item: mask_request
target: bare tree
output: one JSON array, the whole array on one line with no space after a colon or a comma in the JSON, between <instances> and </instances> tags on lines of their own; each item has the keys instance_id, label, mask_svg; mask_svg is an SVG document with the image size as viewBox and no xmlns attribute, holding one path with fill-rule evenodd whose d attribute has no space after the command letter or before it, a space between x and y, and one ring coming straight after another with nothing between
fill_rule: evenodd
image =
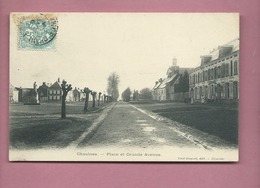
<instances>
[{"instance_id":1,"label":"bare tree","mask_svg":"<svg viewBox=\"0 0 260 188\"><path fill-rule=\"evenodd\" d=\"M100 101L102 93L100 91L98 94L98 107L100 105Z\"/></svg>"},{"instance_id":2,"label":"bare tree","mask_svg":"<svg viewBox=\"0 0 260 188\"><path fill-rule=\"evenodd\" d=\"M95 104L96 96L97 92L93 91L91 93L93 101L92 108L95 108Z\"/></svg>"},{"instance_id":3,"label":"bare tree","mask_svg":"<svg viewBox=\"0 0 260 188\"><path fill-rule=\"evenodd\" d=\"M107 90L108 96L109 94L112 98L112 100L117 101L117 100L119 96L118 86L120 81L120 79L119 75L115 72L114 72L112 73L111 73L107 80L108 81Z\"/></svg>"},{"instance_id":4,"label":"bare tree","mask_svg":"<svg viewBox=\"0 0 260 188\"><path fill-rule=\"evenodd\" d=\"M72 90L72 87L70 83L69 86L65 80L63 80L61 85L63 93L62 94L62 101L61 114L61 118L64 119L66 118L66 98L69 91Z\"/></svg>"},{"instance_id":5,"label":"bare tree","mask_svg":"<svg viewBox=\"0 0 260 188\"><path fill-rule=\"evenodd\" d=\"M85 100L84 111L88 111L88 107L89 97L89 93L91 93L91 90L89 88L85 87L83 91L85 94L86 95Z\"/></svg>"}]
</instances>

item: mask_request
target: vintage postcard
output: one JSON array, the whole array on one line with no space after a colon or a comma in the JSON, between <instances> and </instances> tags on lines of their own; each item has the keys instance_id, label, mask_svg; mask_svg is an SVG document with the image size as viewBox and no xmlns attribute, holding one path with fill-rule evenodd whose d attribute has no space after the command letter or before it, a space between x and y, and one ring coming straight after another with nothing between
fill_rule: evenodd
<instances>
[{"instance_id":1,"label":"vintage postcard","mask_svg":"<svg viewBox=\"0 0 260 188\"><path fill-rule=\"evenodd\" d=\"M10 132L9 161L114 161L181 162L226 162L239 160L238 133L239 77L239 13L233 13L43 13L16 13L10 14L10 81L9 86Z\"/></svg>"}]
</instances>

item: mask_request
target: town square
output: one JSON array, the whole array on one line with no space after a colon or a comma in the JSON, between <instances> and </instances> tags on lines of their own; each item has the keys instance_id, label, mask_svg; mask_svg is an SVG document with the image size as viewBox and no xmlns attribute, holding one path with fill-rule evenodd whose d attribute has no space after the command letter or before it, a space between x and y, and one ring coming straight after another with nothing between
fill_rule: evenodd
<instances>
[{"instance_id":1,"label":"town square","mask_svg":"<svg viewBox=\"0 0 260 188\"><path fill-rule=\"evenodd\" d=\"M121 18L114 14L76 14L32 15L28 14L11 14L11 46L10 80L9 91L10 142L10 160L31 160L130 161L238 161L239 57L238 14L120 14ZM52 156L56 152L70 152L67 157ZM34 36L45 44L34 43ZM211 26L220 27L215 31ZM219 23L220 18L225 21ZM21 46L19 40L23 41Z\"/></svg>"}]
</instances>

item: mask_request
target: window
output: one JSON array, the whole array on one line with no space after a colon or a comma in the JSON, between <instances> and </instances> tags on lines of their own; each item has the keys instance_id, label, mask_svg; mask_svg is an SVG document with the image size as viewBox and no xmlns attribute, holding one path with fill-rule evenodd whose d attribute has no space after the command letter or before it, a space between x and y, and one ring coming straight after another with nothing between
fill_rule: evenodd
<instances>
[{"instance_id":1,"label":"window","mask_svg":"<svg viewBox=\"0 0 260 188\"><path fill-rule=\"evenodd\" d=\"M225 64L222 64L221 67L221 76L222 78L225 77Z\"/></svg>"},{"instance_id":2,"label":"window","mask_svg":"<svg viewBox=\"0 0 260 188\"><path fill-rule=\"evenodd\" d=\"M50 89L49 94L52 94L52 90L51 91Z\"/></svg>"},{"instance_id":3,"label":"window","mask_svg":"<svg viewBox=\"0 0 260 188\"><path fill-rule=\"evenodd\" d=\"M208 98L208 88L209 87L205 86L204 91L205 98Z\"/></svg>"},{"instance_id":4,"label":"window","mask_svg":"<svg viewBox=\"0 0 260 188\"><path fill-rule=\"evenodd\" d=\"M210 73L211 81L214 77L214 69L212 69L214 68L210 69Z\"/></svg>"},{"instance_id":5,"label":"window","mask_svg":"<svg viewBox=\"0 0 260 188\"><path fill-rule=\"evenodd\" d=\"M225 66L225 73L226 71L225 76L229 76L229 63L226 63Z\"/></svg>"},{"instance_id":6,"label":"window","mask_svg":"<svg viewBox=\"0 0 260 188\"><path fill-rule=\"evenodd\" d=\"M233 76L233 62L231 60L230 65L230 76Z\"/></svg>"},{"instance_id":7,"label":"window","mask_svg":"<svg viewBox=\"0 0 260 188\"><path fill-rule=\"evenodd\" d=\"M218 66L217 77L218 78L222 77L221 76L221 68L222 67Z\"/></svg>"},{"instance_id":8,"label":"window","mask_svg":"<svg viewBox=\"0 0 260 188\"><path fill-rule=\"evenodd\" d=\"M225 86L225 98L228 99L229 97L229 83L226 83Z\"/></svg>"},{"instance_id":9,"label":"window","mask_svg":"<svg viewBox=\"0 0 260 188\"><path fill-rule=\"evenodd\" d=\"M234 82L233 85L233 99L238 99L238 82Z\"/></svg>"},{"instance_id":10,"label":"window","mask_svg":"<svg viewBox=\"0 0 260 188\"><path fill-rule=\"evenodd\" d=\"M237 75L238 74L238 70L237 67L238 69L237 65L237 61L235 61L234 64L234 75Z\"/></svg>"},{"instance_id":11,"label":"window","mask_svg":"<svg viewBox=\"0 0 260 188\"><path fill-rule=\"evenodd\" d=\"M56 96L53 96L53 100L56 100L57 99Z\"/></svg>"},{"instance_id":12,"label":"window","mask_svg":"<svg viewBox=\"0 0 260 188\"><path fill-rule=\"evenodd\" d=\"M49 100L52 100L52 96L49 96Z\"/></svg>"},{"instance_id":13,"label":"window","mask_svg":"<svg viewBox=\"0 0 260 188\"><path fill-rule=\"evenodd\" d=\"M214 67L214 79L218 78L217 77L217 67Z\"/></svg>"},{"instance_id":14,"label":"window","mask_svg":"<svg viewBox=\"0 0 260 188\"><path fill-rule=\"evenodd\" d=\"M201 99L202 91L202 87L200 87L199 90L199 94L198 99Z\"/></svg>"},{"instance_id":15,"label":"window","mask_svg":"<svg viewBox=\"0 0 260 188\"><path fill-rule=\"evenodd\" d=\"M57 94L60 94L60 90L57 90Z\"/></svg>"},{"instance_id":16,"label":"window","mask_svg":"<svg viewBox=\"0 0 260 188\"><path fill-rule=\"evenodd\" d=\"M231 83L233 82L229 83L229 98L232 99L234 98L233 91L233 83Z\"/></svg>"},{"instance_id":17,"label":"window","mask_svg":"<svg viewBox=\"0 0 260 188\"><path fill-rule=\"evenodd\" d=\"M56 94L56 90L55 91L54 89L53 94Z\"/></svg>"},{"instance_id":18,"label":"window","mask_svg":"<svg viewBox=\"0 0 260 188\"><path fill-rule=\"evenodd\" d=\"M60 96L57 96L57 100L60 100Z\"/></svg>"}]
</instances>

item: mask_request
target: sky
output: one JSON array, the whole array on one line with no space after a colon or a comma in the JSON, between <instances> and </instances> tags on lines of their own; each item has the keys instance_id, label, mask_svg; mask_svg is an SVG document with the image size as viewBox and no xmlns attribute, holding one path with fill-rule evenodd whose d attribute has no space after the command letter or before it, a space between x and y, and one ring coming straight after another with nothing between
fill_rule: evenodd
<instances>
[{"instance_id":1,"label":"sky","mask_svg":"<svg viewBox=\"0 0 260 188\"><path fill-rule=\"evenodd\" d=\"M116 72L120 76L119 91L120 95L128 86L133 90L140 90L145 87L152 88L155 82L160 78L165 78L167 69L171 66L173 57L177 59L177 66L184 67L194 68L200 65L200 55L206 55L215 48L239 37L239 15L234 13L133 13L57 13L59 27L57 35L55 39L55 50L26 50L17 48L18 34L18 28L10 17L10 83L16 87L33 87L33 83L36 81L39 87L43 82L54 83L59 78L64 79L74 87L81 88L88 87L93 90L100 92L106 91L107 85L107 78L112 72Z\"/></svg>"}]
</instances>

